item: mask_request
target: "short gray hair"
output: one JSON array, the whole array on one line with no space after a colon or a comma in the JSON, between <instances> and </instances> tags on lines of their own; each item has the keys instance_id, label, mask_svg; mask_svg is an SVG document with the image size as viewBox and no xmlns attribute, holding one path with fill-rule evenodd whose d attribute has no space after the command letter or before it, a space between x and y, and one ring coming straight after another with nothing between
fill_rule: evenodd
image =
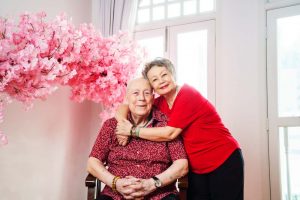
<instances>
[{"instance_id":1,"label":"short gray hair","mask_svg":"<svg viewBox=\"0 0 300 200\"><path fill-rule=\"evenodd\" d=\"M169 60L165 58L159 57L158 57L153 60L145 64L145 66L142 72L142 76L143 75L145 79L148 79L147 74L150 70L151 68L155 66L164 67L171 73L175 80L176 76L176 74L175 69L173 63Z\"/></svg>"}]
</instances>

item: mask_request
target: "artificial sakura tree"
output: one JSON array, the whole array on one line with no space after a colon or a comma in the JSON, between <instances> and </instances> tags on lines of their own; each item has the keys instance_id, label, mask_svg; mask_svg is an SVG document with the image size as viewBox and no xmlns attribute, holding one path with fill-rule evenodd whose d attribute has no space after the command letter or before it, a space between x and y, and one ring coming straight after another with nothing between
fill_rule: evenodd
<instances>
[{"instance_id":1,"label":"artificial sakura tree","mask_svg":"<svg viewBox=\"0 0 300 200\"><path fill-rule=\"evenodd\" d=\"M18 23L6 18L0 18L0 124L3 120L3 112L5 105L14 99L23 103L27 109L32 107L34 100L39 99L44 100L57 89L59 85L68 86L71 88L71 99L77 102L88 100L102 104L108 112L114 110L115 106L122 102L125 92L126 83L134 75L137 68L141 65L145 54L143 49L137 45L137 44L127 32L121 32L110 37L103 37L99 31L89 24L83 24L76 28L65 14L61 14L51 21L47 21L45 12L34 14L26 13L21 15ZM7 138L0 130L0 146L7 143ZM107 116L107 112L103 111L102 116Z\"/></svg>"}]
</instances>

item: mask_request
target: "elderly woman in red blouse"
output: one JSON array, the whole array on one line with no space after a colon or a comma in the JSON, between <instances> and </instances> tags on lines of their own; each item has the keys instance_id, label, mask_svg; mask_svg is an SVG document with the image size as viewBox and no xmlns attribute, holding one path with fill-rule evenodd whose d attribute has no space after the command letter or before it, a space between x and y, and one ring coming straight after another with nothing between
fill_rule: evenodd
<instances>
[{"instance_id":1,"label":"elderly woman in red blouse","mask_svg":"<svg viewBox=\"0 0 300 200\"><path fill-rule=\"evenodd\" d=\"M140 78L132 81L128 84L126 98L128 102L130 112L128 118L135 127L129 142L126 146L120 146L116 137L115 132L117 124L117 120L112 118L105 121L93 147L88 161L87 168L88 172L92 174L106 184L101 194L102 199L135 199L139 198L150 199L178 199L175 185L173 184L176 179L185 175L188 170L188 163L182 142L180 138L167 142L154 142L142 139L138 137L140 127L162 127L167 125L167 117L155 108L152 109L153 99L153 91L147 80Z\"/></svg>"},{"instance_id":2,"label":"elderly woman in red blouse","mask_svg":"<svg viewBox=\"0 0 300 200\"><path fill-rule=\"evenodd\" d=\"M189 165L187 199L192 200L243 200L244 188L244 164L242 152L239 144L222 122L222 120L214 106L194 88L186 84L179 86L175 80L175 70L174 66L170 60L163 58L159 58L147 63L143 71L144 77L148 79L155 92L160 96L154 100L154 104L164 113L170 118L166 127L140 128L138 132L139 137L147 140L156 141L170 141L181 135L189 160ZM123 105L119 112L117 130L116 134L129 135L133 127L131 123L125 119L126 115L124 111L128 110L128 105ZM125 144L122 140L120 144Z\"/></svg>"}]
</instances>

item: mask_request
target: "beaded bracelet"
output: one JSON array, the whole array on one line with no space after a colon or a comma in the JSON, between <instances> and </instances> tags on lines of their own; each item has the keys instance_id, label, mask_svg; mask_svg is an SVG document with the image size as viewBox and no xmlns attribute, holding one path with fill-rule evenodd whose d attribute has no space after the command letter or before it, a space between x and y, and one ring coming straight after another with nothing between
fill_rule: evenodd
<instances>
[{"instance_id":1,"label":"beaded bracelet","mask_svg":"<svg viewBox=\"0 0 300 200\"><path fill-rule=\"evenodd\" d=\"M117 180L121 178L119 176L115 176L113 179L112 184L112 188L113 192L117 192L116 185Z\"/></svg>"},{"instance_id":2,"label":"beaded bracelet","mask_svg":"<svg viewBox=\"0 0 300 200\"><path fill-rule=\"evenodd\" d=\"M135 130L135 135L138 139L139 138L140 128L141 127L137 127Z\"/></svg>"},{"instance_id":3,"label":"beaded bracelet","mask_svg":"<svg viewBox=\"0 0 300 200\"><path fill-rule=\"evenodd\" d=\"M133 125L130 130L130 136L133 136L135 134L136 130L136 125Z\"/></svg>"}]
</instances>

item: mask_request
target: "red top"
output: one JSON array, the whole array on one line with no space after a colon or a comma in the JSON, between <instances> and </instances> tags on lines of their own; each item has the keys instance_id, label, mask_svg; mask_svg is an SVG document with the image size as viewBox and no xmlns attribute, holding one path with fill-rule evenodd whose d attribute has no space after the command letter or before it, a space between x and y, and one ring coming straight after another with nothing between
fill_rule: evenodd
<instances>
[{"instance_id":1,"label":"red top","mask_svg":"<svg viewBox=\"0 0 300 200\"><path fill-rule=\"evenodd\" d=\"M166 170L172 163L174 161L178 159L187 159L186 154L181 140L179 139L169 142L154 142L137 138L131 138L129 143L125 146L118 145L115 130L117 123L116 119L112 118L104 122L103 126L98 136L91 152L90 157L95 157L107 165L109 172L116 176L124 177L130 175L139 178L147 179L159 174ZM171 193L177 193L175 184L170 184L170 185L156 190L144 198L149 199L158 200ZM166 126L167 122L167 117L162 113L154 108L152 114L153 118L153 122L146 127L159 127ZM118 193L114 193L110 187L106 186L105 187L102 193L109 196L117 200L122 199L122 196Z\"/></svg>"},{"instance_id":2,"label":"red top","mask_svg":"<svg viewBox=\"0 0 300 200\"><path fill-rule=\"evenodd\" d=\"M231 135L228 129L223 124L220 117L211 103L206 99L194 88L185 84L180 90L174 102L172 109L170 110L164 97L160 96L155 101L156 106L169 117L168 127L169 126L183 129L182 133L183 141L189 160L190 167L193 172L200 174L211 172L222 164L231 154L235 149L239 148L239 144L237 142Z\"/></svg>"}]
</instances>

